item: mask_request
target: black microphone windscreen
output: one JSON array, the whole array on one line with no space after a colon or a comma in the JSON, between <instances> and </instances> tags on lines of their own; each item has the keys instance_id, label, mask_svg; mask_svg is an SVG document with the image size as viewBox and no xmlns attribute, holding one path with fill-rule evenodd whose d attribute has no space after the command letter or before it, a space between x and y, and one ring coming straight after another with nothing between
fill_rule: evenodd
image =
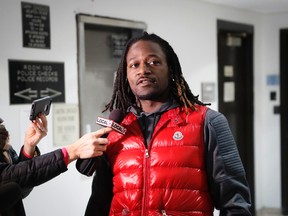
<instances>
[{"instance_id":1,"label":"black microphone windscreen","mask_svg":"<svg viewBox=\"0 0 288 216\"><path fill-rule=\"evenodd\" d=\"M109 119L115 121L117 123L121 123L125 116L123 112L119 109L115 109L111 111L109 115Z\"/></svg>"}]
</instances>

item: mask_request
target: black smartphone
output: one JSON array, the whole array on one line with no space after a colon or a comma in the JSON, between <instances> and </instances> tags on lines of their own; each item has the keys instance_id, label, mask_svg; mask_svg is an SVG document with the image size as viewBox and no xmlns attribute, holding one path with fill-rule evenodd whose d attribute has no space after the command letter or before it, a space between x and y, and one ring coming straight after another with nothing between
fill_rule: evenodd
<instances>
[{"instance_id":1,"label":"black smartphone","mask_svg":"<svg viewBox=\"0 0 288 216\"><path fill-rule=\"evenodd\" d=\"M30 114L30 118L29 118L31 121L36 119L36 118L39 114L40 113L45 113L43 114L47 115L49 114L52 101L52 98L48 96L33 101L32 104Z\"/></svg>"}]
</instances>

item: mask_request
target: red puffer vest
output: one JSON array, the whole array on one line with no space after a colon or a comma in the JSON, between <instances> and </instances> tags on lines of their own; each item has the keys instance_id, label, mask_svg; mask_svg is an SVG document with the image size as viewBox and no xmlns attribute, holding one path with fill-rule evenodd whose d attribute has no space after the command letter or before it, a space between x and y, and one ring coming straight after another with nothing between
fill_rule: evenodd
<instances>
[{"instance_id":1,"label":"red puffer vest","mask_svg":"<svg viewBox=\"0 0 288 216\"><path fill-rule=\"evenodd\" d=\"M207 108L199 106L197 111L189 110L189 115L187 116L184 109L179 107L168 111L163 114L156 126L147 150L146 148L140 127L135 116L131 113L126 116L121 124L128 129L125 135L114 132L110 133L108 138L111 142L107 147L107 152L110 164L113 170L113 190L114 196L111 204L110 215L117 216L123 215L144 216L169 215L178 216L209 216L213 215L213 204L208 189L204 158L204 140L203 131L204 119Z\"/></svg>"}]
</instances>

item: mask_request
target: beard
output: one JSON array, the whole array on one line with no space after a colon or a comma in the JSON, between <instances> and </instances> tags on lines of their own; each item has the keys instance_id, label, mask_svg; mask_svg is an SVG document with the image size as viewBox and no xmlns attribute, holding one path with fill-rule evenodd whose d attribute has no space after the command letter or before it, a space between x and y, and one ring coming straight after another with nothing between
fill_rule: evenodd
<instances>
[{"instance_id":1,"label":"beard","mask_svg":"<svg viewBox=\"0 0 288 216\"><path fill-rule=\"evenodd\" d=\"M166 91L162 92L164 91L152 91L154 92L144 93L146 94L136 93L135 96L140 100L147 100L156 101L160 101L164 99L166 97L167 93Z\"/></svg>"},{"instance_id":2,"label":"beard","mask_svg":"<svg viewBox=\"0 0 288 216\"><path fill-rule=\"evenodd\" d=\"M154 93L150 93L150 94L141 95L137 95L137 98L140 100L154 100L159 98L159 95L158 95Z\"/></svg>"}]
</instances>

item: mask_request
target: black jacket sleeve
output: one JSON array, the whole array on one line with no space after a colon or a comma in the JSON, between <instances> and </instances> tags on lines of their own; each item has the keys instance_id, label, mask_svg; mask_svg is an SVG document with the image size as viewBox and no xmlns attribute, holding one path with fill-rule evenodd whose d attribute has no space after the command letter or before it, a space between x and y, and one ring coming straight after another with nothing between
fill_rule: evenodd
<instances>
[{"instance_id":1,"label":"black jacket sleeve","mask_svg":"<svg viewBox=\"0 0 288 216\"><path fill-rule=\"evenodd\" d=\"M27 158L23 153L24 146L22 146L22 147L19 154L18 158L18 162L23 161L29 160L32 158ZM36 146L35 152L36 156L40 156L41 154L40 149Z\"/></svg>"},{"instance_id":2,"label":"black jacket sleeve","mask_svg":"<svg viewBox=\"0 0 288 216\"><path fill-rule=\"evenodd\" d=\"M102 157L97 157L96 166L96 171L94 174L92 185L92 192L87 205L85 213L85 216L108 216L113 195L113 185L112 180L113 176L111 168L108 163L106 157L105 153Z\"/></svg>"},{"instance_id":3,"label":"black jacket sleeve","mask_svg":"<svg viewBox=\"0 0 288 216\"><path fill-rule=\"evenodd\" d=\"M0 186L0 215L9 215L26 216L25 211L22 200L21 189L17 183L13 182L10 182Z\"/></svg>"},{"instance_id":4,"label":"black jacket sleeve","mask_svg":"<svg viewBox=\"0 0 288 216\"><path fill-rule=\"evenodd\" d=\"M204 137L206 148L206 162L208 181L215 207L220 210L220 216L235 216L237 215L246 216L251 216L250 208L251 206L251 201L250 192L242 162L239 155L237 147L225 116L218 112L208 109L206 114L204 130Z\"/></svg>"},{"instance_id":5,"label":"black jacket sleeve","mask_svg":"<svg viewBox=\"0 0 288 216\"><path fill-rule=\"evenodd\" d=\"M44 183L59 175L67 170L67 167L63 159L62 149L59 149L52 152L33 158L29 160L24 160L20 161L16 164L11 164L0 162L0 185L10 182L14 182L18 184L22 189L28 189L33 187Z\"/></svg>"}]
</instances>

